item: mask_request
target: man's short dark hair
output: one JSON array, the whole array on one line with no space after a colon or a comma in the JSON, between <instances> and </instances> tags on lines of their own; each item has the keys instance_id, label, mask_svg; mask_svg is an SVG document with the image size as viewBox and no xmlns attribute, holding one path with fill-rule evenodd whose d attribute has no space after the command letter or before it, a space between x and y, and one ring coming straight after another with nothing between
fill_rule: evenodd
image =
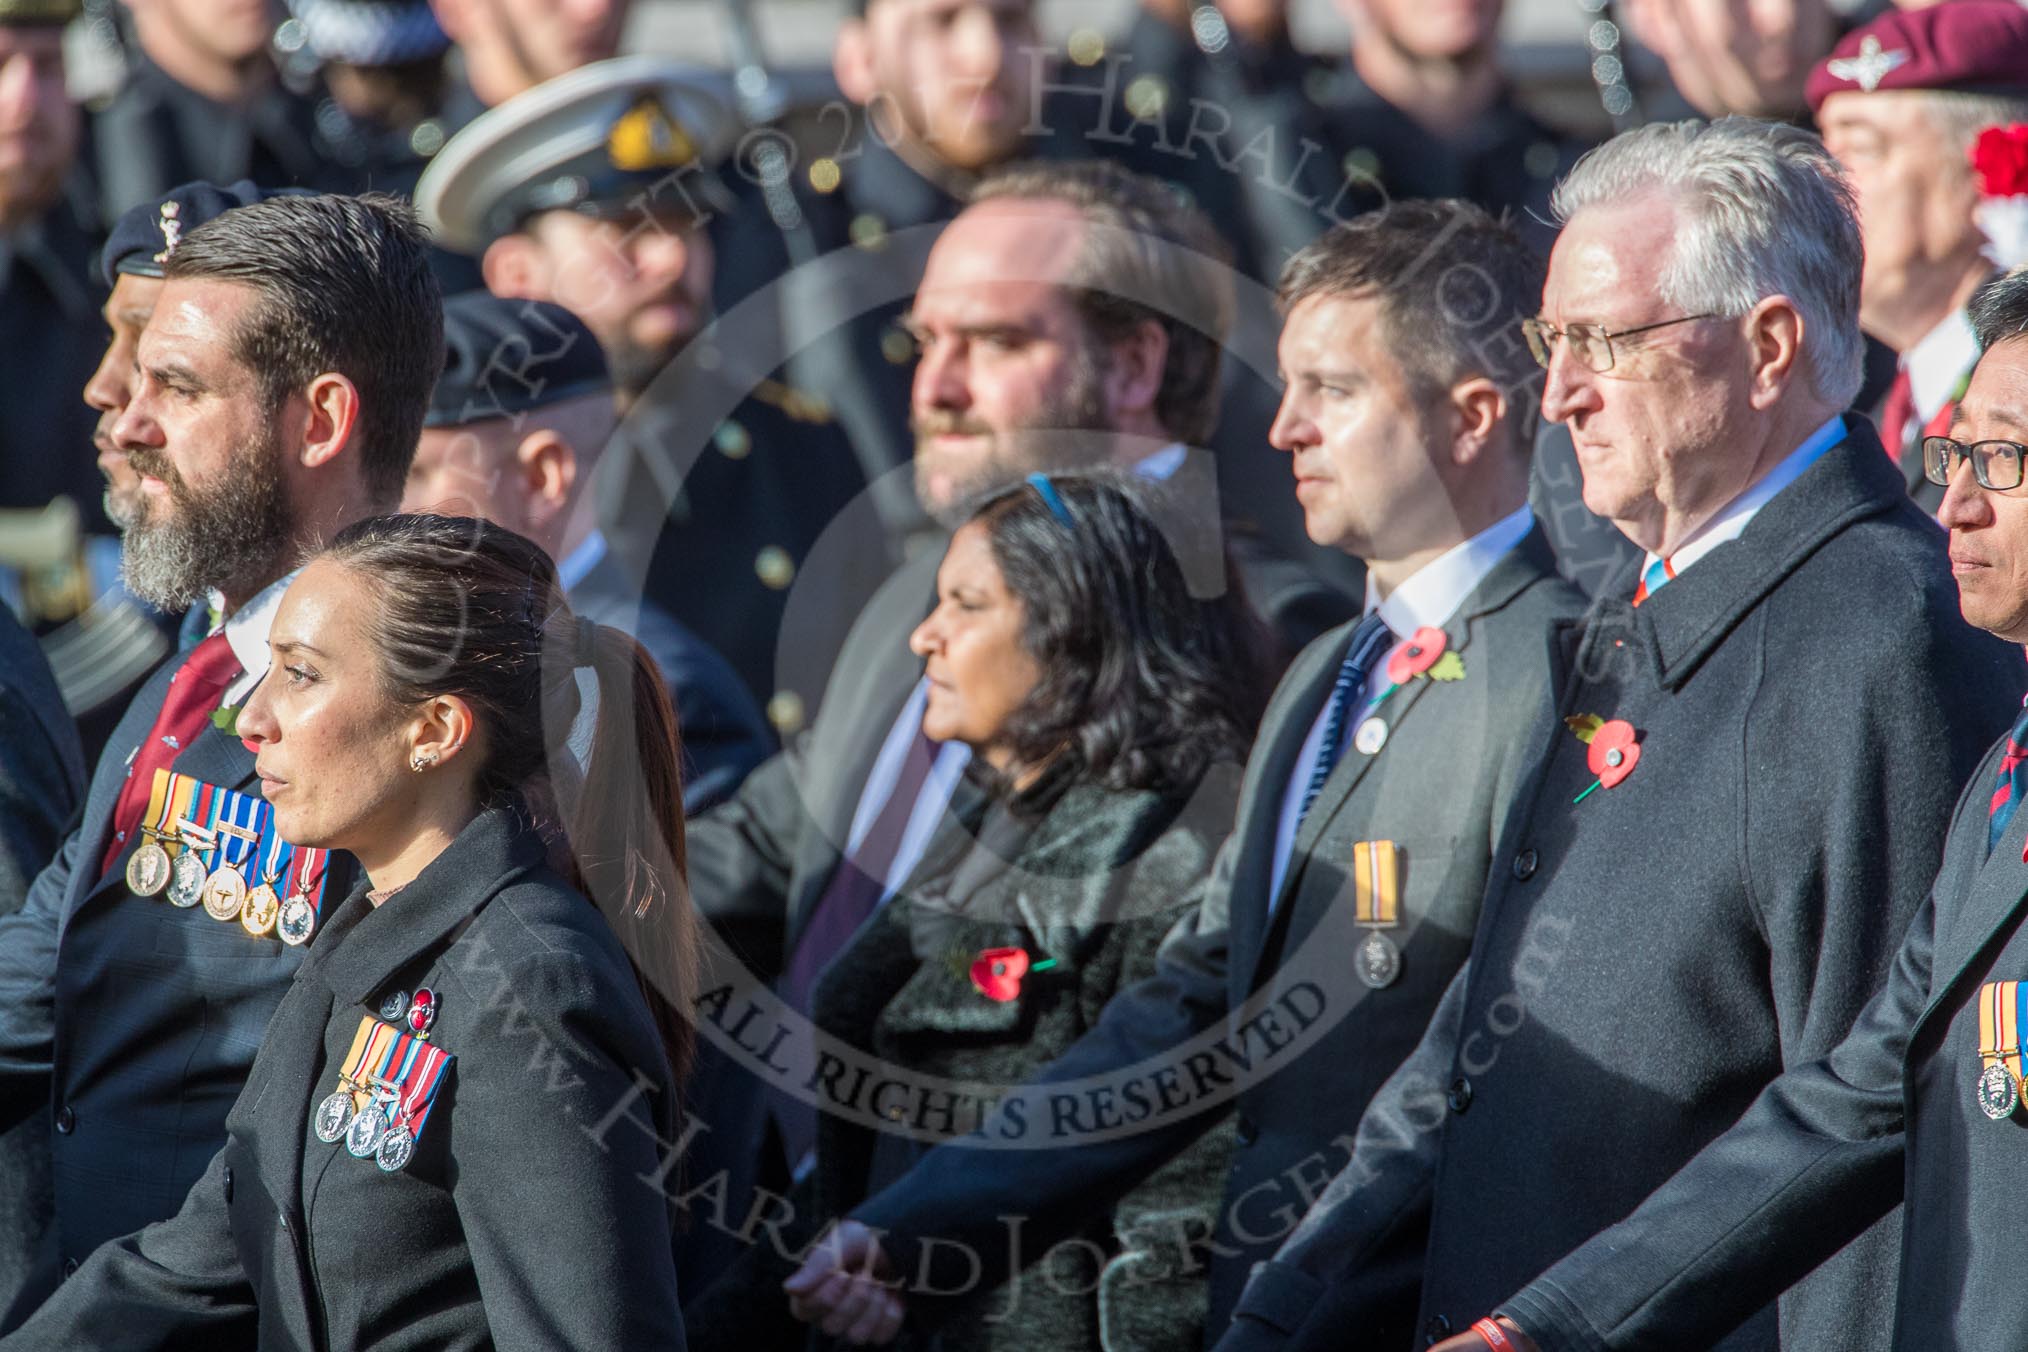
<instances>
[{"instance_id":1,"label":"man's short dark hair","mask_svg":"<svg viewBox=\"0 0 2028 1352\"><path fill-rule=\"evenodd\" d=\"M1065 284L1090 335L1104 344L1119 342L1147 322L1157 322L1168 338L1168 350L1154 411L1166 432L1187 444L1206 445L1218 420L1222 347L1236 304L1230 251L1205 216L1171 185L1107 161L1021 163L991 173L978 184L969 200L974 205L993 200L1058 201L1077 208L1093 228Z\"/></svg>"},{"instance_id":2,"label":"man's short dark hair","mask_svg":"<svg viewBox=\"0 0 2028 1352\"><path fill-rule=\"evenodd\" d=\"M1969 301L1969 314L1976 338L1982 350L1988 350L1999 343L2028 335L2028 267L2018 267L1984 284Z\"/></svg>"},{"instance_id":3,"label":"man's short dark hair","mask_svg":"<svg viewBox=\"0 0 2028 1352\"><path fill-rule=\"evenodd\" d=\"M223 213L187 235L164 265L164 280L211 279L249 286L259 297L233 337L235 357L254 371L270 414L326 371L344 375L358 388L361 403L356 443L364 486L375 504L393 504L401 493L435 384L444 370L441 290L429 266L426 234L408 204L387 195L278 197Z\"/></svg>"},{"instance_id":4,"label":"man's short dark hair","mask_svg":"<svg viewBox=\"0 0 2028 1352\"><path fill-rule=\"evenodd\" d=\"M1475 375L1493 379L1506 393L1513 410L1509 420L1524 450L1532 448L1534 416L1540 402L1541 374L1520 331L1521 321L1538 313L1544 282L1544 264L1510 225L1475 204L1456 199L1397 201L1332 229L1291 257L1279 280L1278 302L1285 315L1300 303L1317 296L1370 296L1378 299L1391 350L1397 354L1418 400Z\"/></svg>"}]
</instances>

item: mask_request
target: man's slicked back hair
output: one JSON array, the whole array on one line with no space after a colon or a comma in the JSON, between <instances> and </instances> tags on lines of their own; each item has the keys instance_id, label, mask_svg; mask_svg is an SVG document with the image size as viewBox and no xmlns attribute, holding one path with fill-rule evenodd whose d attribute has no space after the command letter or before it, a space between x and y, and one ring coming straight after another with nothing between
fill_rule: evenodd
<instances>
[{"instance_id":1,"label":"man's slicked back hair","mask_svg":"<svg viewBox=\"0 0 2028 1352\"><path fill-rule=\"evenodd\" d=\"M233 335L235 357L255 373L270 414L324 372L342 374L359 389L360 411L355 440L363 485L377 506L398 502L432 392L444 368L442 293L429 265L427 236L409 204L385 194L280 196L223 213L185 236L164 265L165 280L206 279L245 285L259 297Z\"/></svg>"},{"instance_id":2,"label":"man's slicked back hair","mask_svg":"<svg viewBox=\"0 0 2028 1352\"><path fill-rule=\"evenodd\" d=\"M1468 377L1490 377L1505 393L1510 405L1508 421L1522 450L1531 450L1543 376L1521 336L1521 321L1538 313L1544 278L1544 263L1512 226L1475 204L1457 199L1399 200L1333 228L1289 258L1278 283L1277 301L1284 314L1315 297L1370 297L1378 299L1389 345L1420 402Z\"/></svg>"}]
</instances>

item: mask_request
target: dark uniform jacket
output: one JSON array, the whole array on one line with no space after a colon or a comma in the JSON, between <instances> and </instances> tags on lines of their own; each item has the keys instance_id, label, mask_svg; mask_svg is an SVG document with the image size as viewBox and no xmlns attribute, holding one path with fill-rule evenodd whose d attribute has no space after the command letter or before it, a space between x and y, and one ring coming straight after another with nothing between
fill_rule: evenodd
<instances>
[{"instance_id":1,"label":"dark uniform jacket","mask_svg":"<svg viewBox=\"0 0 2028 1352\"><path fill-rule=\"evenodd\" d=\"M93 776L79 823L32 885L21 911L0 918L0 1127L33 1120L53 1134L54 1219L38 1272L0 1326L18 1321L73 1267L101 1243L174 1213L223 1140L225 1117L242 1087L267 1023L297 969L303 950L211 919L200 907L181 911L161 897L137 898L125 885L123 865L140 839L125 840L113 868L101 878L99 866L116 827L111 819L132 757L151 728L177 664L171 661L151 677L121 720ZM237 738L209 728L175 756L174 771L244 794L257 794L252 755ZM327 905L349 886L351 861L339 855L326 881ZM18 1218L0 1212L0 1227Z\"/></svg>"},{"instance_id":2,"label":"dark uniform jacket","mask_svg":"<svg viewBox=\"0 0 2028 1352\"><path fill-rule=\"evenodd\" d=\"M360 884L310 946L227 1123L227 1138L174 1217L101 1248L4 1347L11 1349L204 1346L315 1349L567 1348L582 1352L683 1348L668 1200L656 1183L661 1156L675 1143L673 1086L661 1043L624 951L594 905L547 868L543 844L509 808L481 813L414 881L375 911ZM333 1089L362 1017L376 1016L388 994L427 986L440 1010L429 1039L454 1057L407 1167L390 1173L313 1134L315 1106Z\"/></svg>"},{"instance_id":3,"label":"dark uniform jacket","mask_svg":"<svg viewBox=\"0 0 2028 1352\"><path fill-rule=\"evenodd\" d=\"M1552 703L1551 654L1559 627L1576 623L1583 600L1559 578L1539 528L1491 570L1446 626L1450 648L1462 657L1467 677L1456 683L1416 682L1380 707L1390 733L1376 756L1348 749L1300 827L1280 895L1270 897L1274 844L1292 769L1339 672L1352 629L1343 627L1309 647L1284 679L1265 717L1243 786L1237 823L1198 912L1165 943L1158 972L1115 997L1099 1029L1047 1069L1044 1084L1101 1076L1145 1081L1148 1065L1187 1065L1192 1039L1219 1030L1255 1065L1222 1071L1136 1134L1103 1143L1057 1142L1049 1149L992 1155L989 1169L969 1150L940 1150L855 1214L884 1231L898 1253L924 1235L957 1239L991 1253L998 1242L992 1217L1019 1213L1039 1235L1076 1224L1096 1199L1118 1194L1217 1120L1212 1108L1237 1099L1237 1141L1211 1246L1209 1332L1222 1330L1252 1264L1271 1255L1318 1189L1345 1161L1352 1129L1369 1098L1417 1039L1470 944L1495 840ZM1355 843L1392 840L1403 858L1398 977L1377 989L1355 976L1352 890ZM1273 1012L1284 996L1308 1019L1305 1042L1285 1051L1274 1040L1293 1015Z\"/></svg>"},{"instance_id":4,"label":"dark uniform jacket","mask_svg":"<svg viewBox=\"0 0 2028 1352\"><path fill-rule=\"evenodd\" d=\"M1368 1108L1352 1162L1242 1298L1229 1347L1333 1346L1348 1319L1361 1328L1416 1304L1415 1265L1395 1262L1427 1225L1419 1317L1424 1336L1460 1329L1562 1255L1624 1215L1737 1118L1773 1078L1836 1047L1882 980L1933 873L1953 800L1992 736L2010 722L2024 678L2020 653L1963 623L1938 529L1913 505L1867 424L1854 420L1848 436L1760 509L1745 530L1633 610L1634 569L1601 596L1567 665L1559 712L1628 722L1640 754L1617 787L1594 789L1586 744L1558 721L1545 725L1534 779L1509 817L1469 963L1444 998L1424 1040ZM1888 1222L1810 1277L1774 1309L1758 1313L1725 1348L1864 1348L1882 1343L1892 1301L1894 1226Z\"/></svg>"},{"instance_id":5,"label":"dark uniform jacket","mask_svg":"<svg viewBox=\"0 0 2028 1352\"><path fill-rule=\"evenodd\" d=\"M5 608L0 606L0 915L12 913L22 906L31 883L56 852L83 796L85 776L78 736L37 643ZM48 1128L38 1114L0 1128L0 1215L11 1219L0 1231L0 1311L30 1278L51 1210Z\"/></svg>"},{"instance_id":6,"label":"dark uniform jacket","mask_svg":"<svg viewBox=\"0 0 2028 1352\"><path fill-rule=\"evenodd\" d=\"M1196 905L1231 817L1239 767L1222 763L1188 794L1173 796L1046 779L1010 808L966 782L960 804L912 877L836 957L813 992L813 1020L822 1031L879 1060L897 1087L817 1117L817 1164L789 1198L797 1217L782 1237L801 1245L919 1157L937 1137L970 1131L984 1114L977 1098L944 1117L940 1085L1016 1086L1088 1033L1117 989L1151 972L1158 947L1174 921ZM1077 1241L1045 1256L1036 1247L989 1267L937 1333L912 1328L904 1346L967 1349L1194 1348L1205 1296L1202 1271L1151 1252L1176 1225L1209 1229L1230 1139L1230 1131L1212 1134L1154 1176L1103 1201L1093 1195L1063 1237ZM795 1265L770 1243L755 1243L732 1272L685 1313L699 1345L730 1346L744 1337L781 1347L803 1341L779 1285ZM996 1002L974 985L970 969L985 951L1012 947L1055 967L1027 974L1011 999ZM965 1151L971 1169L996 1172L1005 1152ZM880 1119L930 1127L927 1141L878 1129Z\"/></svg>"},{"instance_id":7,"label":"dark uniform jacket","mask_svg":"<svg viewBox=\"0 0 2028 1352\"><path fill-rule=\"evenodd\" d=\"M784 671L807 646L835 651L858 608L893 565L886 539L875 528L819 574L806 575L804 565L819 538L850 511L867 484L856 456L825 397L733 369L736 354L756 351L750 313L729 316L684 351L633 404L615 437L606 519L617 523L607 533L646 579L644 594L726 659L785 736L799 729L822 690L822 669ZM792 639L784 636L792 600L797 606L799 627Z\"/></svg>"},{"instance_id":8,"label":"dark uniform jacket","mask_svg":"<svg viewBox=\"0 0 2028 1352\"><path fill-rule=\"evenodd\" d=\"M609 552L568 592L569 605L578 616L625 630L639 641L660 668L677 717L682 749L682 778L685 812L695 814L729 797L748 773L772 752L774 740L756 702L724 659L654 602L644 599Z\"/></svg>"},{"instance_id":9,"label":"dark uniform jacket","mask_svg":"<svg viewBox=\"0 0 2028 1352\"><path fill-rule=\"evenodd\" d=\"M1893 1346L1900 1352L2008 1352L2028 1345L2028 1308L2019 1274L2019 1209L2004 1183L2028 1157L2023 1111L1991 1121L1974 1101L1982 1065L1978 999L1982 983L2028 978L2028 934L2021 925L2028 894L2028 814L2018 813L1988 858L1989 805L2004 744L1995 747L1964 787L1932 893L1911 924L1884 988L1835 1052L1781 1076L1744 1116L1630 1216L1503 1303L1544 1349L1704 1347L1899 1201L1907 1184Z\"/></svg>"}]
</instances>

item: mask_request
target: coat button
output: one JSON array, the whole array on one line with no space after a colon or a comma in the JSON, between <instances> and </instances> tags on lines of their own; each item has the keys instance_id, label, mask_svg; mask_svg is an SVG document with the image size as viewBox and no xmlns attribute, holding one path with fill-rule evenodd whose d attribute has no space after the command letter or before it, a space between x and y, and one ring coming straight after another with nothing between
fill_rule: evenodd
<instances>
[{"instance_id":1,"label":"coat button","mask_svg":"<svg viewBox=\"0 0 2028 1352\"><path fill-rule=\"evenodd\" d=\"M1534 875L1539 865L1539 855L1533 847L1523 849L1517 853L1512 862L1512 874L1518 881L1526 881Z\"/></svg>"},{"instance_id":2,"label":"coat button","mask_svg":"<svg viewBox=\"0 0 2028 1352\"><path fill-rule=\"evenodd\" d=\"M63 1278L67 1280L76 1273L80 1265L79 1260L73 1257L65 1260L62 1271Z\"/></svg>"},{"instance_id":3,"label":"coat button","mask_svg":"<svg viewBox=\"0 0 2028 1352\"><path fill-rule=\"evenodd\" d=\"M1452 1333L1452 1322L1444 1315L1438 1314L1430 1317L1426 1322L1423 1330L1425 1346L1433 1346L1447 1337Z\"/></svg>"},{"instance_id":4,"label":"coat button","mask_svg":"<svg viewBox=\"0 0 2028 1352\"><path fill-rule=\"evenodd\" d=\"M72 1106L66 1105L58 1110L55 1117L55 1128L59 1134L68 1135L74 1133L76 1122L76 1116Z\"/></svg>"},{"instance_id":5,"label":"coat button","mask_svg":"<svg viewBox=\"0 0 2028 1352\"><path fill-rule=\"evenodd\" d=\"M1459 1075L1451 1084L1446 1096L1447 1105L1454 1114L1464 1114L1473 1102L1474 1091L1469 1079Z\"/></svg>"},{"instance_id":6,"label":"coat button","mask_svg":"<svg viewBox=\"0 0 2028 1352\"><path fill-rule=\"evenodd\" d=\"M233 1195L233 1175L230 1166L224 1168L222 1178L224 1199L227 1203L231 1202Z\"/></svg>"},{"instance_id":7,"label":"coat button","mask_svg":"<svg viewBox=\"0 0 2028 1352\"><path fill-rule=\"evenodd\" d=\"M1254 1144L1258 1137L1258 1124L1247 1115L1242 1114L1236 1120L1235 1133L1238 1144L1248 1146Z\"/></svg>"}]
</instances>

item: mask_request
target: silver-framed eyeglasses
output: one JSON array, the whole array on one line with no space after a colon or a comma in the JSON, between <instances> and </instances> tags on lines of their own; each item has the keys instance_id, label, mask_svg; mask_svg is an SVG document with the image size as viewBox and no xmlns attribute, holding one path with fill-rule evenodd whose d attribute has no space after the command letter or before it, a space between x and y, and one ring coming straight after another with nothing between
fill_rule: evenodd
<instances>
[{"instance_id":1,"label":"silver-framed eyeglasses","mask_svg":"<svg viewBox=\"0 0 2028 1352\"><path fill-rule=\"evenodd\" d=\"M1532 355L1541 367L1547 369L1551 363L1554 343L1559 337L1568 344L1572 357L1588 369L1600 374L1610 371L1615 363L1613 340L1632 336L1675 325L1719 316L1707 313L1680 317L1631 328L1610 331L1598 324L1574 323L1560 330L1538 318L1522 319L1521 328Z\"/></svg>"},{"instance_id":2,"label":"silver-framed eyeglasses","mask_svg":"<svg viewBox=\"0 0 2028 1352\"><path fill-rule=\"evenodd\" d=\"M1928 436L1921 441L1925 476L1931 483L1946 487L1956 470L1967 458L1971 461L1976 482L1988 490L2005 491L2020 487L2024 480L2024 454L2028 454L2021 443L2007 440L1985 440L1967 445L1946 436Z\"/></svg>"}]
</instances>

